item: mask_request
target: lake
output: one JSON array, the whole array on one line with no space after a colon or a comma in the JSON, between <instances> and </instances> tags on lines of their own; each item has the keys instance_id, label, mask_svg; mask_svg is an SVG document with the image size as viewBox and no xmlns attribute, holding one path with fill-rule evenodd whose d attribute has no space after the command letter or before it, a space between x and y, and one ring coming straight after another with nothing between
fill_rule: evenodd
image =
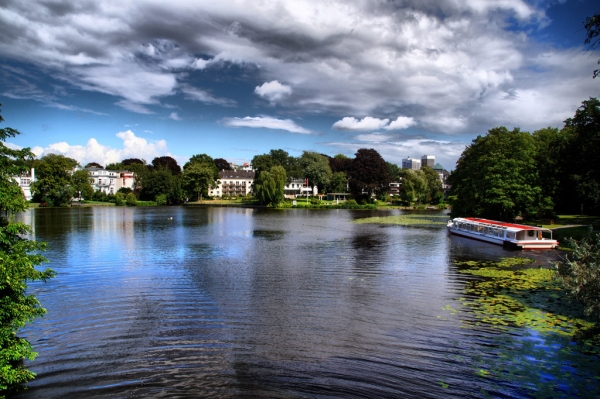
<instances>
[{"instance_id":1,"label":"lake","mask_svg":"<svg viewBox=\"0 0 600 399\"><path fill-rule=\"evenodd\" d=\"M31 209L18 217L34 228L34 239L50 244L46 256L58 276L47 283L33 283L30 288L49 313L21 331L40 355L27 365L39 376L19 398L171 397L296 398L425 398L546 397L542 387L550 387L554 397L584 397L599 390L595 356L582 354L565 362L559 355L565 343L521 327L503 333L489 327L463 328L472 315L460 306L465 285L476 277L459 272L457 262L467 260L495 260L515 256L534 257L534 267L548 267L557 256L556 251L534 252L510 251L498 246L449 235L444 227L410 227L352 223L359 218L400 214L401 210L381 211L167 207L96 207L57 209ZM487 372L504 368L510 366L507 372Z\"/></svg>"}]
</instances>

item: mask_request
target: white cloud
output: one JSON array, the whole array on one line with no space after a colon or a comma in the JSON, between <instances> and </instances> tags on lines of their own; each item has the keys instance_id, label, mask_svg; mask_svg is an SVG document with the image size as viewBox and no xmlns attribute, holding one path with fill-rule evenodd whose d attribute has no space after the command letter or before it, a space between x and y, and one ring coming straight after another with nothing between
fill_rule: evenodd
<instances>
[{"instance_id":1,"label":"white cloud","mask_svg":"<svg viewBox=\"0 0 600 399\"><path fill-rule=\"evenodd\" d=\"M353 117L346 117L334 123L332 127L337 130L362 131L370 131L383 129L388 130L403 130L416 124L415 120L411 117L400 116L392 122L388 119L382 119L370 117L366 117L360 120Z\"/></svg>"},{"instance_id":2,"label":"white cloud","mask_svg":"<svg viewBox=\"0 0 600 399\"><path fill-rule=\"evenodd\" d=\"M176 121L180 121L182 119L179 116L177 112L172 112L169 116L169 118Z\"/></svg>"},{"instance_id":3,"label":"white cloud","mask_svg":"<svg viewBox=\"0 0 600 399\"><path fill-rule=\"evenodd\" d=\"M386 130L400 130L408 128L416 124L415 120L411 117L400 116L394 121L393 121L388 125L383 128Z\"/></svg>"},{"instance_id":4,"label":"white cloud","mask_svg":"<svg viewBox=\"0 0 600 399\"><path fill-rule=\"evenodd\" d=\"M214 96L207 91L188 85L182 85L181 90L184 94L186 98L195 101L199 101L208 104L212 104L224 106L231 106L235 105L235 101L230 99L224 98L219 98Z\"/></svg>"},{"instance_id":5,"label":"white cloud","mask_svg":"<svg viewBox=\"0 0 600 399\"><path fill-rule=\"evenodd\" d=\"M290 119L279 119L267 116L253 117L247 117L241 118L225 118L223 121L223 125L231 127L241 127L262 128L280 130L284 130L291 133L306 134L315 134L315 133L300 126Z\"/></svg>"},{"instance_id":6,"label":"white cloud","mask_svg":"<svg viewBox=\"0 0 600 399\"><path fill-rule=\"evenodd\" d=\"M344 117L343 119L338 121L334 123L332 127L337 130L363 131L374 130L378 130L383 128L389 121L389 119L381 119L370 117L366 117L361 120L357 120L356 118L352 117Z\"/></svg>"},{"instance_id":7,"label":"white cloud","mask_svg":"<svg viewBox=\"0 0 600 399\"><path fill-rule=\"evenodd\" d=\"M274 81L268 82L263 83L262 85L255 88L254 92L261 97L266 98L269 102L274 102L278 101L287 96L291 95L292 91L291 87L286 85L282 85L279 81L275 80Z\"/></svg>"},{"instance_id":8,"label":"white cloud","mask_svg":"<svg viewBox=\"0 0 600 399\"><path fill-rule=\"evenodd\" d=\"M145 159L149 162L157 156L171 155L167 149L167 145L165 140L149 141L144 138L136 136L130 129L116 134L117 137L123 140L123 148L119 149L110 147L99 143L95 138L90 138L85 146L79 145L72 145L66 142L59 142L51 144L44 148L38 146L31 149L39 158L49 153L60 154L75 159L83 166L91 162L97 162L104 166L109 163L114 163L129 158L136 158Z\"/></svg>"},{"instance_id":9,"label":"white cloud","mask_svg":"<svg viewBox=\"0 0 600 399\"><path fill-rule=\"evenodd\" d=\"M363 134L355 136L355 139L359 141L368 142L384 142L388 141L393 138L393 137L394 136L375 133L370 133L372 134Z\"/></svg>"}]
</instances>

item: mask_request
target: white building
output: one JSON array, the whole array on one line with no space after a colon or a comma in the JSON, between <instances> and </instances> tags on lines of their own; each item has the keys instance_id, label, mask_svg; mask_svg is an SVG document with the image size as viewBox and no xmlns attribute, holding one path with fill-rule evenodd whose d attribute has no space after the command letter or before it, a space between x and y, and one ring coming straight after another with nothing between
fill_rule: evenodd
<instances>
[{"instance_id":1,"label":"white building","mask_svg":"<svg viewBox=\"0 0 600 399\"><path fill-rule=\"evenodd\" d=\"M421 161L417 159L413 159L409 157L402 159L402 169L406 169L419 170L421 167Z\"/></svg>"},{"instance_id":2,"label":"white building","mask_svg":"<svg viewBox=\"0 0 600 399\"><path fill-rule=\"evenodd\" d=\"M231 196L235 197L249 195L252 191L252 183L254 179L255 173L254 171L242 170L224 170L219 172L219 179L217 187L209 190L209 195L214 197Z\"/></svg>"},{"instance_id":3,"label":"white building","mask_svg":"<svg viewBox=\"0 0 600 399\"><path fill-rule=\"evenodd\" d=\"M18 177L14 178L17 182L22 190L26 200L29 201L32 199L31 185L35 180L35 169L31 168L29 173L25 172Z\"/></svg>"},{"instance_id":4,"label":"white building","mask_svg":"<svg viewBox=\"0 0 600 399\"><path fill-rule=\"evenodd\" d=\"M293 179L285 186L284 190L285 198L295 198L305 196L312 196L318 194L318 190L317 186L309 187L306 179Z\"/></svg>"},{"instance_id":5,"label":"white building","mask_svg":"<svg viewBox=\"0 0 600 399\"><path fill-rule=\"evenodd\" d=\"M95 167L84 168L88 171L91 179L91 184L95 191L101 191L108 195L116 193L118 189L117 184L120 176L120 172L112 171Z\"/></svg>"},{"instance_id":6,"label":"white building","mask_svg":"<svg viewBox=\"0 0 600 399\"><path fill-rule=\"evenodd\" d=\"M118 173L118 177L116 187L117 185L117 191L122 188L128 188L132 190L135 188L135 176L134 172L126 171L119 171L121 172L116 172Z\"/></svg>"}]
</instances>

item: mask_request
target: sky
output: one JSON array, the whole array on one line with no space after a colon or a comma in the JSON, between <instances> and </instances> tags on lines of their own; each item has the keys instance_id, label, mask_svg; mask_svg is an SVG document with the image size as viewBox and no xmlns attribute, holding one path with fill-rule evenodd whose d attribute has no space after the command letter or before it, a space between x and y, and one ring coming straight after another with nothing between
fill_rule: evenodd
<instances>
[{"instance_id":1,"label":"sky","mask_svg":"<svg viewBox=\"0 0 600 399\"><path fill-rule=\"evenodd\" d=\"M182 166L191 156L203 153L240 164L273 149L283 149L295 157L306 151L353 157L359 148L375 148L386 161L399 164L403 158L430 155L450 171L467 145L493 127L504 126L531 132L548 126L561 128L586 98L600 96L600 80L591 78L600 56L600 51L590 52L585 45L584 19L600 11L598 0L326 0L215 0L91 0L3 0L0 4L0 92L2 124L22 132L6 144L15 148L29 147L39 157L52 152L76 159L83 166L91 161L104 165L131 157L150 161L157 156L171 155Z\"/></svg>"}]
</instances>

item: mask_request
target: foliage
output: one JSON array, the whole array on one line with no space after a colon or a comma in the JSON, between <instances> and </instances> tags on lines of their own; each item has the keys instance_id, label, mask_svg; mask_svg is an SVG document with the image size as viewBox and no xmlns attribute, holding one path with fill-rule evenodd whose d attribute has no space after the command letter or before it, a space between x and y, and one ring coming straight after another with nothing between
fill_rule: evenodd
<instances>
[{"instance_id":1,"label":"foliage","mask_svg":"<svg viewBox=\"0 0 600 399\"><path fill-rule=\"evenodd\" d=\"M121 161L122 166L140 165L145 165L146 163L143 159L133 158L129 158Z\"/></svg>"},{"instance_id":2,"label":"foliage","mask_svg":"<svg viewBox=\"0 0 600 399\"><path fill-rule=\"evenodd\" d=\"M589 45L589 48L592 50L600 46L600 13L597 13L592 16L587 18L584 23L584 27L587 33L584 43ZM600 75L600 69L596 69L593 73L593 79ZM597 63L600 64L600 59Z\"/></svg>"},{"instance_id":3,"label":"foliage","mask_svg":"<svg viewBox=\"0 0 600 399\"><path fill-rule=\"evenodd\" d=\"M17 331L25 325L46 312L35 297L26 293L29 282L38 280L45 281L55 275L51 269L39 271L35 267L47 261L39 252L45 250L45 245L22 237L31 231L25 224L12 222L10 218L0 216L0 371L0 396L19 389L28 381L34 378L35 374L24 367L23 359L33 360L36 354L28 341L16 335ZM12 128L2 128L0 132L0 190L0 210L7 214L25 210L27 206L23 195L13 178L28 169L26 165L17 161L34 158L28 147L21 150L13 150L6 147L3 142L9 137L14 137L20 133ZM0 122L4 119L0 116Z\"/></svg>"},{"instance_id":4,"label":"foliage","mask_svg":"<svg viewBox=\"0 0 600 399\"><path fill-rule=\"evenodd\" d=\"M214 160L215 165L219 171L224 170L232 170L232 168L229 162L222 158L218 158Z\"/></svg>"},{"instance_id":5,"label":"foliage","mask_svg":"<svg viewBox=\"0 0 600 399\"><path fill-rule=\"evenodd\" d=\"M182 177L182 188L188 192L188 196L196 196L199 202L203 196L208 196L208 190L217 186L218 176L218 170L214 162L211 162L212 159L205 154L193 156L190 160L184 167L184 171Z\"/></svg>"},{"instance_id":6,"label":"foliage","mask_svg":"<svg viewBox=\"0 0 600 399\"><path fill-rule=\"evenodd\" d=\"M162 194L166 196L169 203L179 203L183 198L183 192L181 188L181 182L179 177L172 175L171 170L160 167L158 169L148 174L145 178L145 182L140 194L140 200L147 200L156 201L157 196Z\"/></svg>"},{"instance_id":7,"label":"foliage","mask_svg":"<svg viewBox=\"0 0 600 399\"><path fill-rule=\"evenodd\" d=\"M597 151L600 147L600 101L594 97L582 102L574 117L566 120L564 129L570 132L568 145L563 154L563 159L568 159L566 167L567 175L561 178L574 183L574 189L568 193L576 201L575 206L582 204L586 213L595 214L600 214L600 151ZM571 206L571 212L580 210Z\"/></svg>"},{"instance_id":8,"label":"foliage","mask_svg":"<svg viewBox=\"0 0 600 399\"><path fill-rule=\"evenodd\" d=\"M424 173L420 170L402 169L397 173L402 182L399 194L400 199L410 205L413 202L417 201L421 202L426 199L427 191L427 182Z\"/></svg>"},{"instance_id":9,"label":"foliage","mask_svg":"<svg viewBox=\"0 0 600 399\"><path fill-rule=\"evenodd\" d=\"M553 217L555 213L555 205L562 207L564 202L561 198L568 198L567 201L571 200L571 194L561 194L561 190L573 191L567 188L568 182L564 181L561 183L563 179L566 163L561 159L567 145L569 136L566 129L561 130L549 127L534 131L533 136L536 147L536 151L535 160L538 172L539 180L542 193L541 197L545 202L540 204L539 217Z\"/></svg>"},{"instance_id":10,"label":"foliage","mask_svg":"<svg viewBox=\"0 0 600 399\"><path fill-rule=\"evenodd\" d=\"M346 193L348 190L348 180L347 176L345 172L336 172L332 174L329 187L329 192L338 193Z\"/></svg>"},{"instance_id":11,"label":"foliage","mask_svg":"<svg viewBox=\"0 0 600 399\"><path fill-rule=\"evenodd\" d=\"M125 200L127 206L136 206L137 204L137 199L134 193L128 193Z\"/></svg>"},{"instance_id":12,"label":"foliage","mask_svg":"<svg viewBox=\"0 0 600 399\"><path fill-rule=\"evenodd\" d=\"M294 178L304 178L302 169L299 164L299 160L295 157L291 156L285 151L281 149L272 150L267 154L255 155L252 160L252 165L255 171L255 185L261 171L269 171L272 166L282 166L285 170L288 181Z\"/></svg>"},{"instance_id":13,"label":"foliage","mask_svg":"<svg viewBox=\"0 0 600 399\"><path fill-rule=\"evenodd\" d=\"M400 167L396 164L390 162L386 162L386 163L388 167L391 179L390 181L394 181L392 182L398 181L399 177Z\"/></svg>"},{"instance_id":14,"label":"foliage","mask_svg":"<svg viewBox=\"0 0 600 399\"><path fill-rule=\"evenodd\" d=\"M98 190L99 191L95 191L92 198L93 200L102 202L106 202L108 201L108 197L104 191Z\"/></svg>"},{"instance_id":15,"label":"foliage","mask_svg":"<svg viewBox=\"0 0 600 399\"><path fill-rule=\"evenodd\" d=\"M156 196L156 204L160 206L168 204L167 203L167 196L164 194L160 194Z\"/></svg>"},{"instance_id":16,"label":"foliage","mask_svg":"<svg viewBox=\"0 0 600 399\"><path fill-rule=\"evenodd\" d=\"M134 191L131 188L127 187L122 187L116 192L118 193L122 193L124 196Z\"/></svg>"},{"instance_id":17,"label":"foliage","mask_svg":"<svg viewBox=\"0 0 600 399\"><path fill-rule=\"evenodd\" d=\"M359 149L355 155L348 173L350 190L356 197L365 192L370 196L373 194L378 194L382 191L387 191L391 178L388 166L385 161L375 149Z\"/></svg>"},{"instance_id":18,"label":"foliage","mask_svg":"<svg viewBox=\"0 0 600 399\"><path fill-rule=\"evenodd\" d=\"M177 176L181 174L181 167L177 163L175 159L169 156L164 156L160 157L156 157L152 160L152 164L155 169L159 169L162 168L170 170L170 171L173 176Z\"/></svg>"},{"instance_id":19,"label":"foliage","mask_svg":"<svg viewBox=\"0 0 600 399\"><path fill-rule=\"evenodd\" d=\"M303 176L309 179L309 185L313 186L316 185L319 189L323 189L329 185L331 180L332 174L329 164L328 158L315 152L304 151L299 160L299 164L302 169Z\"/></svg>"},{"instance_id":20,"label":"foliage","mask_svg":"<svg viewBox=\"0 0 600 399\"><path fill-rule=\"evenodd\" d=\"M333 173L342 172L346 173L350 170L352 163L352 159L342 154L336 154L333 158L329 158L329 162L330 168Z\"/></svg>"},{"instance_id":21,"label":"foliage","mask_svg":"<svg viewBox=\"0 0 600 399\"><path fill-rule=\"evenodd\" d=\"M125 198L125 194L124 194L121 192L117 192L115 196L115 206L124 206L126 205Z\"/></svg>"},{"instance_id":22,"label":"foliage","mask_svg":"<svg viewBox=\"0 0 600 399\"><path fill-rule=\"evenodd\" d=\"M115 171L120 171L128 169L120 162L118 163L111 163L106 165L105 168L106 170Z\"/></svg>"},{"instance_id":23,"label":"foliage","mask_svg":"<svg viewBox=\"0 0 600 399\"><path fill-rule=\"evenodd\" d=\"M73 173L72 178L73 188L75 192L75 196L79 197L80 196L87 200L91 199L93 195L94 190L90 182L91 180L88 171L84 169L80 169Z\"/></svg>"},{"instance_id":24,"label":"foliage","mask_svg":"<svg viewBox=\"0 0 600 399\"><path fill-rule=\"evenodd\" d=\"M104 169L104 167L100 164L96 162L92 162L87 164L83 167L85 168L96 167L94 168Z\"/></svg>"},{"instance_id":25,"label":"foliage","mask_svg":"<svg viewBox=\"0 0 600 399\"><path fill-rule=\"evenodd\" d=\"M271 205L275 206L284 200L284 190L286 182L286 174L285 169L281 166L272 166L269 170L260 172L259 178L255 180L255 188L256 196L260 203L264 205Z\"/></svg>"},{"instance_id":26,"label":"foliage","mask_svg":"<svg viewBox=\"0 0 600 399\"><path fill-rule=\"evenodd\" d=\"M521 132L518 128L508 131L504 126L489 130L487 135L478 137L464 150L450 179L454 198L451 216L479 216L498 220L511 221L519 214L526 216L537 214L541 200L541 190L535 162L535 144L532 136L526 132Z\"/></svg>"},{"instance_id":27,"label":"foliage","mask_svg":"<svg viewBox=\"0 0 600 399\"><path fill-rule=\"evenodd\" d=\"M586 314L600 320L600 234L591 233L591 228L589 234L580 241L575 240L571 238L567 239L567 243L574 251L570 254L565 256L565 259L557 263L556 266L559 275L563 283L574 297L582 301L585 307Z\"/></svg>"},{"instance_id":28,"label":"foliage","mask_svg":"<svg viewBox=\"0 0 600 399\"><path fill-rule=\"evenodd\" d=\"M31 184L35 199L41 202L45 202L50 206L65 206L69 204L75 192L72 177L73 170L78 164L76 160L61 155L53 154L48 154L34 164L36 169L36 181Z\"/></svg>"},{"instance_id":29,"label":"foliage","mask_svg":"<svg viewBox=\"0 0 600 399\"><path fill-rule=\"evenodd\" d=\"M426 181L425 200L423 202L431 204L436 204L440 202L443 198L443 192L442 183L439 177L438 173L428 166L424 166L420 169L424 176L424 180Z\"/></svg>"}]
</instances>

